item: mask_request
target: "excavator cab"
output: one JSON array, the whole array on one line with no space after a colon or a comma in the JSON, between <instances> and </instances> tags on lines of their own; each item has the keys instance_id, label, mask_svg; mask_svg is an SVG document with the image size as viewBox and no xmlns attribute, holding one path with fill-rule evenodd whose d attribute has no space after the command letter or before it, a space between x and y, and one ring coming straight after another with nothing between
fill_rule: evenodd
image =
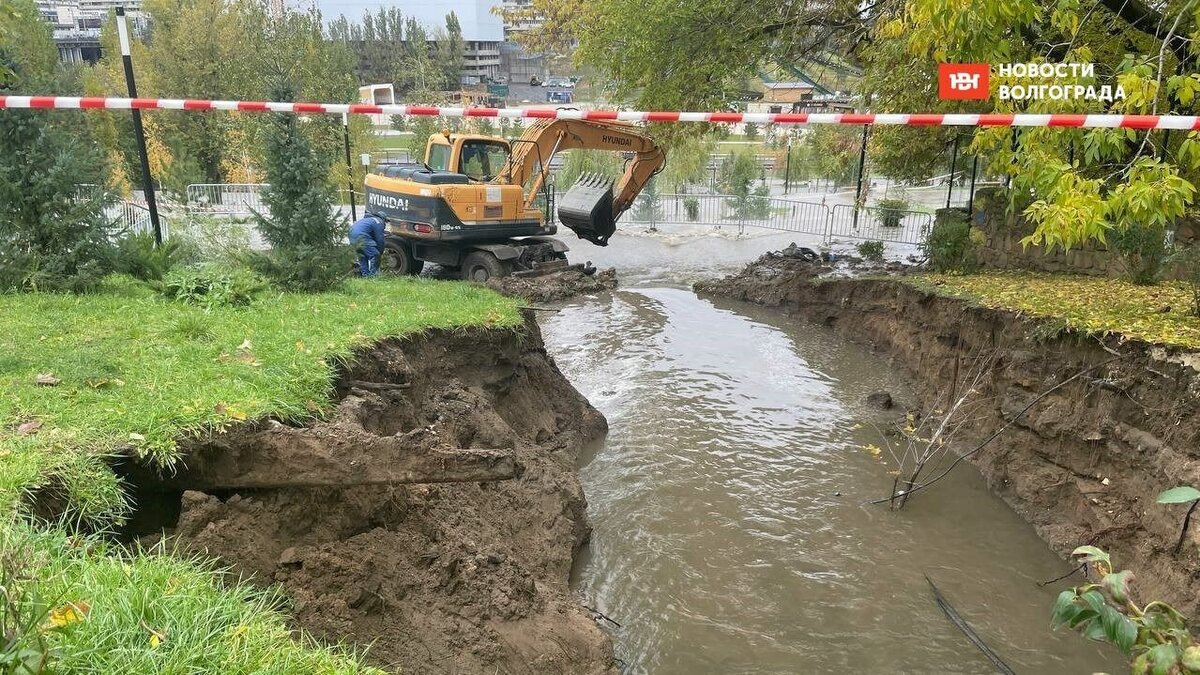
<instances>
[{"instance_id":1,"label":"excavator cab","mask_svg":"<svg viewBox=\"0 0 1200 675\"><path fill-rule=\"evenodd\" d=\"M606 246L610 237L616 232L616 219L614 211L613 181L599 175L584 175L571 187L561 199L558 206L558 215L561 222L576 233L581 238L600 246Z\"/></svg>"}]
</instances>

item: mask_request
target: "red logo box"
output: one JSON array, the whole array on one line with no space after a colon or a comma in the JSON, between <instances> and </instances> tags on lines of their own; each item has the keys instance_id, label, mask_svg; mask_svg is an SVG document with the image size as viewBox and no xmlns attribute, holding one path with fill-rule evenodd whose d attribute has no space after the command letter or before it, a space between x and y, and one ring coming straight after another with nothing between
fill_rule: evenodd
<instances>
[{"instance_id":1,"label":"red logo box","mask_svg":"<svg viewBox=\"0 0 1200 675\"><path fill-rule=\"evenodd\" d=\"M989 99L989 65L985 63L963 64L953 64L941 63L938 70L938 81L939 99Z\"/></svg>"}]
</instances>

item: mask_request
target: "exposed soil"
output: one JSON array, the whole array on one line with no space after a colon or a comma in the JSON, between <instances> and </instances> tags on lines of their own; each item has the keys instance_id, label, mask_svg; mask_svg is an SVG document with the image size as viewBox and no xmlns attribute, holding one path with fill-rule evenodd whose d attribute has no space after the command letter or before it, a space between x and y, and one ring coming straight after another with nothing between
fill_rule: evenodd
<instances>
[{"instance_id":1,"label":"exposed soil","mask_svg":"<svg viewBox=\"0 0 1200 675\"><path fill-rule=\"evenodd\" d=\"M385 342L361 353L340 378L338 412L328 421L303 429L274 423L234 430L219 439L222 447L246 454L268 446L295 444L334 448L348 439L383 437L416 453L474 448L509 454L516 463L518 477L511 480L341 488L311 487L184 493L177 526L171 534L186 551L215 556L239 573L279 583L294 603L295 624L322 639L371 647L368 657L379 665L409 673L616 673L610 641L567 587L573 556L589 536L585 500L574 470L580 445L605 433L606 420L566 381L544 349L536 324L529 320L520 331L488 330L432 331L416 337ZM211 439L189 449L195 453L211 452ZM401 386L364 389L360 383L395 383Z\"/></svg>"},{"instance_id":2,"label":"exposed soil","mask_svg":"<svg viewBox=\"0 0 1200 675\"><path fill-rule=\"evenodd\" d=\"M489 280L487 285L502 294L523 298L532 302L548 302L615 289L617 285L616 269L610 268L605 270L598 270L589 275L578 269L572 269L537 277L523 277L511 276Z\"/></svg>"},{"instance_id":3,"label":"exposed soil","mask_svg":"<svg viewBox=\"0 0 1200 675\"><path fill-rule=\"evenodd\" d=\"M773 254L762 258L737 275L696 285L696 291L772 306L828 326L846 337L876 346L912 374L924 408L929 411L949 388L960 385L972 359L995 358L979 390L979 405L955 443L966 451L1011 420L1016 423L973 458L992 488L1035 527L1040 536L1065 558L1077 546L1091 544L1109 550L1118 566L1136 572L1135 591L1140 600L1164 599L1192 616L1200 616L1200 528L1194 526L1179 555L1172 554L1187 505L1164 506L1154 502L1162 489L1200 483L1200 355L1136 341L1100 340L1057 331L1042 322L1010 312L987 309L926 292L894 280L817 277L829 269L821 264ZM1026 413L1020 414L1038 395L1088 367L1095 369L1036 402Z\"/></svg>"}]
</instances>

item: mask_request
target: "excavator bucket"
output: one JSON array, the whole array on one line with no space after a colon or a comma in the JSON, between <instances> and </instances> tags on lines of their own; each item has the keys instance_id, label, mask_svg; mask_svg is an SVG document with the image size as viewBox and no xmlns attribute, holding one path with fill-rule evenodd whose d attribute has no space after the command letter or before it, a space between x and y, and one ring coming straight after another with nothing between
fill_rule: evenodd
<instances>
[{"instance_id":1,"label":"excavator bucket","mask_svg":"<svg viewBox=\"0 0 1200 675\"><path fill-rule=\"evenodd\" d=\"M579 237L600 246L606 246L616 227L613 205L612 181L602 176L592 174L581 177L566 193L559 202L558 215L561 222L576 233Z\"/></svg>"}]
</instances>

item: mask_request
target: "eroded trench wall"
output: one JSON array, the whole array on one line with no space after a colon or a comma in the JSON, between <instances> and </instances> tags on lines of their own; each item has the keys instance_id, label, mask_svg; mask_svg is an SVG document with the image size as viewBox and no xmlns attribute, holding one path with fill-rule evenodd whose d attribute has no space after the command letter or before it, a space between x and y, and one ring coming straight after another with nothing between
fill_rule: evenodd
<instances>
[{"instance_id":1,"label":"eroded trench wall","mask_svg":"<svg viewBox=\"0 0 1200 675\"><path fill-rule=\"evenodd\" d=\"M335 487L313 486L179 492L179 478L161 483L180 504L178 519L165 532L183 552L214 557L237 574L279 585L291 601L296 626L323 640L369 647L368 658L386 669L409 673L516 673L615 674L611 642L568 588L573 558L590 534L584 495L575 470L581 446L605 432L607 422L566 380L545 350L536 323L529 317L520 329L441 330L384 342L360 351L338 378L338 406L327 421L304 426L268 421L195 442L188 453L242 456L308 449L320 466L339 460L356 461L356 439L387 438L390 445L420 453L440 449L487 449L511 454L520 469L513 480ZM153 489L143 476L142 495Z\"/></svg>"},{"instance_id":2,"label":"eroded trench wall","mask_svg":"<svg viewBox=\"0 0 1200 675\"><path fill-rule=\"evenodd\" d=\"M1132 569L1137 576L1135 590L1139 600L1165 599L1193 617L1200 615L1200 528L1193 528L1179 555L1173 554L1186 506L1161 506L1154 501L1161 490L1179 485L1200 485L1200 356L1136 342L1057 334L1034 320L927 293L909 285L887 280L808 280L762 270L706 285L698 290L772 306L829 327L849 339L871 344L912 375L924 410L941 404L948 389L959 386L974 359L995 359L979 387L979 406L955 443L967 450L1013 419L1015 423L973 459L991 487L1022 515L1054 550L1065 557L1078 545L1093 544L1110 551L1117 566ZM1017 415L1040 394L1082 370L1119 357L1117 361L1099 367L1038 401L1027 413Z\"/></svg>"}]
</instances>

